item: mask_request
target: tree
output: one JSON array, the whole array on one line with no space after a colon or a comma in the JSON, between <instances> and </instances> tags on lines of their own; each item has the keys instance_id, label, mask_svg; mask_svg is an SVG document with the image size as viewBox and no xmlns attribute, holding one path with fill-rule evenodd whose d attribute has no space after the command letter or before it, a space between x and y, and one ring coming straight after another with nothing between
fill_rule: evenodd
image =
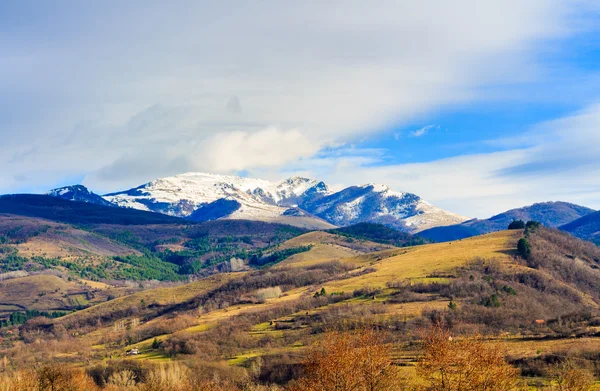
<instances>
[{"instance_id":1,"label":"tree","mask_svg":"<svg viewBox=\"0 0 600 391\"><path fill-rule=\"evenodd\" d=\"M541 222L531 220L527 222L525 227L527 232L532 232L539 228L541 226Z\"/></svg>"},{"instance_id":2,"label":"tree","mask_svg":"<svg viewBox=\"0 0 600 391\"><path fill-rule=\"evenodd\" d=\"M579 368L571 361L568 360L555 369L554 373L558 387L556 389L559 391L590 391L595 381L592 373L585 369Z\"/></svg>"},{"instance_id":3,"label":"tree","mask_svg":"<svg viewBox=\"0 0 600 391\"><path fill-rule=\"evenodd\" d=\"M297 381L292 390L301 391L381 391L402 390L404 382L397 367L393 365L391 357L391 346L385 343L383 333L367 329L344 333L338 332L329 333L322 342L318 344L309 351L304 361L305 375Z\"/></svg>"},{"instance_id":4,"label":"tree","mask_svg":"<svg viewBox=\"0 0 600 391\"><path fill-rule=\"evenodd\" d=\"M424 338L424 353L418 364L417 372L427 383L426 390L447 391L505 391L514 389L518 378L518 371L504 360L505 351L498 345L485 343L481 337L458 339L453 339L447 330L439 326L434 326Z\"/></svg>"},{"instance_id":5,"label":"tree","mask_svg":"<svg viewBox=\"0 0 600 391\"><path fill-rule=\"evenodd\" d=\"M509 224L508 229L511 230L525 229L525 224L523 220L514 220Z\"/></svg>"},{"instance_id":6,"label":"tree","mask_svg":"<svg viewBox=\"0 0 600 391\"><path fill-rule=\"evenodd\" d=\"M530 258L531 254L531 246L529 242L526 238L521 238L518 242L517 246L517 250L519 255L526 260Z\"/></svg>"}]
</instances>

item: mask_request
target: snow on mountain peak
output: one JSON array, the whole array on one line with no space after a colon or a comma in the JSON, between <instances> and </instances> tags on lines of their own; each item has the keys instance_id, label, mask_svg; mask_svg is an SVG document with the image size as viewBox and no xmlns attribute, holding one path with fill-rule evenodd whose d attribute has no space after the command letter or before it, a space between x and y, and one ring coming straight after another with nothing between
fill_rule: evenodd
<instances>
[{"instance_id":1,"label":"snow on mountain peak","mask_svg":"<svg viewBox=\"0 0 600 391\"><path fill-rule=\"evenodd\" d=\"M415 194L394 191L384 184L371 183L359 186L352 186L337 192L330 191L326 184L317 180L296 175L280 181L198 172L188 172L182 174L156 179L139 187L101 197L88 192L85 188L70 187L73 191L59 189L52 195L76 200L89 198L91 202L105 202L110 205L134 208L198 220L220 218L228 218L286 222L292 224L299 222L321 228L334 225L347 225L365 221L380 223L410 232L416 232L430 227L460 223L468 219L440 209L426 202ZM91 197L99 197L95 201Z\"/></svg>"}]
</instances>

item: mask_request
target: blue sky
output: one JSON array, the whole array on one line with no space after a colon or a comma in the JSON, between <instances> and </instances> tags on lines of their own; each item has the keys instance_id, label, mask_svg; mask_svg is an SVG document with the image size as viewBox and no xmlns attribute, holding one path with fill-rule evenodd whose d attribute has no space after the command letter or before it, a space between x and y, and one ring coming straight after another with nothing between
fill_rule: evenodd
<instances>
[{"instance_id":1,"label":"blue sky","mask_svg":"<svg viewBox=\"0 0 600 391\"><path fill-rule=\"evenodd\" d=\"M600 6L594 1L461 1L446 4L435 1L327 2L235 2L225 5L212 2L184 1L173 4L152 1L56 2L8 1L0 5L0 193L39 192L65 184L82 183L100 193L133 187L150 180L187 171L236 173L276 180L295 173L323 179L334 188L369 182L383 182L395 190L412 192L445 209L475 217L486 217L510 208L547 200L565 200L600 209L600 158L596 152L600 136Z\"/></svg>"}]
</instances>

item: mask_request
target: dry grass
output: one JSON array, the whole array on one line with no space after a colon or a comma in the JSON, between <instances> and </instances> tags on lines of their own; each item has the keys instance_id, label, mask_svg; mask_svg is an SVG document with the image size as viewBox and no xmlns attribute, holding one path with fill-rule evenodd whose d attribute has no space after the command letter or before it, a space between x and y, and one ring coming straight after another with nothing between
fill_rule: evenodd
<instances>
[{"instance_id":1,"label":"dry grass","mask_svg":"<svg viewBox=\"0 0 600 391\"><path fill-rule=\"evenodd\" d=\"M281 244L279 248L284 249L310 245L313 247L309 251L293 255L276 266L277 268L288 267L305 267L335 260L347 259L371 252L376 251L380 251L395 248L392 246L368 241L354 240L349 240L342 236L319 231L314 231L291 239Z\"/></svg>"},{"instance_id":2,"label":"dry grass","mask_svg":"<svg viewBox=\"0 0 600 391\"><path fill-rule=\"evenodd\" d=\"M335 281L326 285L327 289L333 291L352 291L366 286L384 288L388 282L407 279L419 279L438 273L447 273L458 267L463 266L475 258L486 259L499 259L509 262L512 258L520 232L510 231L503 231L453 242L424 245L395 250L390 250L370 254L345 261L358 263L366 267L374 267L375 271L367 274L345 280Z\"/></svg>"},{"instance_id":3,"label":"dry grass","mask_svg":"<svg viewBox=\"0 0 600 391\"><path fill-rule=\"evenodd\" d=\"M57 324L69 324L77 322L85 322L88 317L100 317L108 315L114 312L123 311L131 307L135 307L155 305L163 306L181 303L189 300L221 285L232 279L241 276L239 272L238 274L219 274L187 284L173 287L160 288L152 289L117 298L113 300L73 313L61 318L57 319Z\"/></svg>"},{"instance_id":4,"label":"dry grass","mask_svg":"<svg viewBox=\"0 0 600 391\"><path fill-rule=\"evenodd\" d=\"M74 282L67 281L59 277L52 275L36 275L12 279L0 282L0 303L16 305L31 309L45 310L54 309L59 309L75 305L88 303L85 292L94 290L91 286L87 287L81 284ZM104 301L106 296L98 295L91 299L92 302Z\"/></svg>"}]
</instances>

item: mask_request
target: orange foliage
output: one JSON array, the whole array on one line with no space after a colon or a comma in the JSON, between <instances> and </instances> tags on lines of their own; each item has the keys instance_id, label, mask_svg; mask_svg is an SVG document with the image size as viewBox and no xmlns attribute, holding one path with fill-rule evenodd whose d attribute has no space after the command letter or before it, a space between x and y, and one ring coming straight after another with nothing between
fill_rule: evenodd
<instances>
[{"instance_id":1,"label":"orange foliage","mask_svg":"<svg viewBox=\"0 0 600 391\"><path fill-rule=\"evenodd\" d=\"M518 377L518 370L510 365L504 360L505 352L498 344L486 344L480 337L454 340L448 332L440 327L434 327L426 336L424 340L424 353L418 365L418 373L428 384L427 390L444 391L504 391L516 389Z\"/></svg>"},{"instance_id":2,"label":"orange foliage","mask_svg":"<svg viewBox=\"0 0 600 391\"><path fill-rule=\"evenodd\" d=\"M401 381L398 370L393 364L391 358L391 346L384 343L382 334L372 330L363 330L346 333L335 332L327 334L324 340L309 352L304 363L306 375L293 386L291 390L316 391L377 391L402 390Z\"/></svg>"}]
</instances>

